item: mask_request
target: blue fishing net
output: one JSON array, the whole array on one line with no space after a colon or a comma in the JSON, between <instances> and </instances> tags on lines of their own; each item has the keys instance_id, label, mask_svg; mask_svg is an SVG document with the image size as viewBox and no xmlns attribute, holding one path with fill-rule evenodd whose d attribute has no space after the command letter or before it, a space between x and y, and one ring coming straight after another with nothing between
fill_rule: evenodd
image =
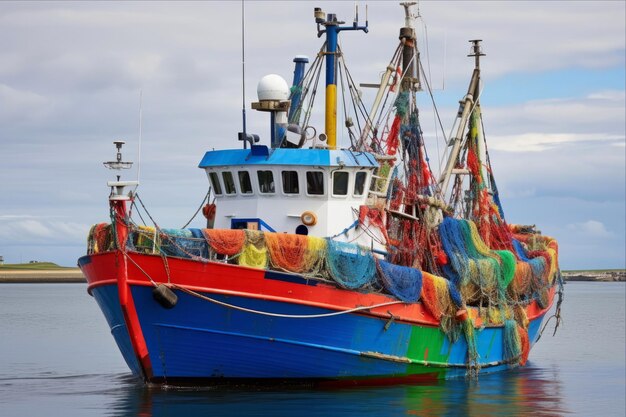
<instances>
[{"instance_id":1,"label":"blue fishing net","mask_svg":"<svg viewBox=\"0 0 626 417\"><path fill-rule=\"evenodd\" d=\"M468 249L465 243L465 239L459 226L459 221L449 217L445 217L443 221L439 226L439 233L442 246L449 260L449 264L444 265L443 271L446 277L458 287L468 282L470 278L470 273L468 263Z\"/></svg>"},{"instance_id":2,"label":"blue fishing net","mask_svg":"<svg viewBox=\"0 0 626 417\"><path fill-rule=\"evenodd\" d=\"M528 257L527 256L526 251L522 245L518 240L514 239L512 239L513 246L520 260L527 262L529 261Z\"/></svg>"},{"instance_id":3,"label":"blue fishing net","mask_svg":"<svg viewBox=\"0 0 626 417\"><path fill-rule=\"evenodd\" d=\"M327 258L327 267L332 278L341 286L345 288L352 289L360 288L375 281L376 273L376 267L374 258L370 252L356 245L332 240L328 239L327 249L328 253Z\"/></svg>"},{"instance_id":4,"label":"blue fishing net","mask_svg":"<svg viewBox=\"0 0 626 417\"><path fill-rule=\"evenodd\" d=\"M457 307L460 308L463 306L463 301L462 297L460 293L453 282L449 281L447 281L449 295L452 300Z\"/></svg>"},{"instance_id":5,"label":"blue fishing net","mask_svg":"<svg viewBox=\"0 0 626 417\"><path fill-rule=\"evenodd\" d=\"M516 358L520 355L521 351L521 343L517 328L517 323L513 320L506 320L504 324L503 356L506 361L510 361Z\"/></svg>"},{"instance_id":6,"label":"blue fishing net","mask_svg":"<svg viewBox=\"0 0 626 417\"><path fill-rule=\"evenodd\" d=\"M422 286L422 274L420 270L404 266L396 265L379 259L378 264L379 274L384 288L398 299L407 303L417 302L420 298Z\"/></svg>"}]
</instances>

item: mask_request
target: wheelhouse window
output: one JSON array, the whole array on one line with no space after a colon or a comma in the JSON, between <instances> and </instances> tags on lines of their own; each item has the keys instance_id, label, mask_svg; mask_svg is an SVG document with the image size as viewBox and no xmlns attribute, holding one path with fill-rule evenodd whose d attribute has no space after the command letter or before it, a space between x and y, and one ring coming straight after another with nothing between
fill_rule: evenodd
<instances>
[{"instance_id":1,"label":"wheelhouse window","mask_svg":"<svg viewBox=\"0 0 626 417\"><path fill-rule=\"evenodd\" d=\"M355 196L358 196L363 195L365 188L365 184L367 177L367 173L365 172L357 172L355 176L354 193Z\"/></svg>"},{"instance_id":2,"label":"wheelhouse window","mask_svg":"<svg viewBox=\"0 0 626 417\"><path fill-rule=\"evenodd\" d=\"M324 173L317 171L306 171L307 187L307 194L312 195L324 195Z\"/></svg>"},{"instance_id":3,"label":"wheelhouse window","mask_svg":"<svg viewBox=\"0 0 626 417\"><path fill-rule=\"evenodd\" d=\"M297 171L282 171L282 175L283 191L286 194L299 194L298 175Z\"/></svg>"},{"instance_id":4,"label":"wheelhouse window","mask_svg":"<svg viewBox=\"0 0 626 417\"><path fill-rule=\"evenodd\" d=\"M222 193L222 188L219 179L219 177L216 172L210 172L209 175L210 181L212 185L213 191L215 195L221 195Z\"/></svg>"},{"instance_id":5,"label":"wheelhouse window","mask_svg":"<svg viewBox=\"0 0 626 417\"><path fill-rule=\"evenodd\" d=\"M257 173L259 188L260 193L275 193L275 189L273 176L273 172L268 170L259 170Z\"/></svg>"},{"instance_id":6,"label":"wheelhouse window","mask_svg":"<svg viewBox=\"0 0 626 417\"><path fill-rule=\"evenodd\" d=\"M232 173L228 171L226 171L222 173L225 191L226 194L236 194L235 182L234 181Z\"/></svg>"},{"instance_id":7,"label":"wheelhouse window","mask_svg":"<svg viewBox=\"0 0 626 417\"><path fill-rule=\"evenodd\" d=\"M344 196L348 194L348 189L349 173L345 171L335 171L333 174L333 195Z\"/></svg>"},{"instance_id":8,"label":"wheelhouse window","mask_svg":"<svg viewBox=\"0 0 626 417\"><path fill-rule=\"evenodd\" d=\"M238 171L238 175L241 193L244 194L252 194L252 186L250 176L248 171Z\"/></svg>"}]
</instances>

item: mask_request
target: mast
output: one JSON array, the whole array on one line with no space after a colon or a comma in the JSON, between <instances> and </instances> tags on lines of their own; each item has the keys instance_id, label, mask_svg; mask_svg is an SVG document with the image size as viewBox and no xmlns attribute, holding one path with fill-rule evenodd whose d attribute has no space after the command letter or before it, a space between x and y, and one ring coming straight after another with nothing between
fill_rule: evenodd
<instances>
[{"instance_id":1,"label":"mast","mask_svg":"<svg viewBox=\"0 0 626 417\"><path fill-rule=\"evenodd\" d=\"M419 55L416 51L416 33L413 22L415 17L411 12L411 6L417 5L417 2L403 2L399 4L405 8L405 26L401 28L399 38L403 46L402 53L402 75L403 73L402 88L403 91L413 91L419 88L419 71L416 72L414 68L418 68Z\"/></svg>"},{"instance_id":2,"label":"mast","mask_svg":"<svg viewBox=\"0 0 626 417\"><path fill-rule=\"evenodd\" d=\"M327 138L327 144L330 149L336 149L337 92L336 78L337 68L337 47L338 35L340 31L351 30L361 30L368 33L367 11L366 14L366 22L365 26L358 26L358 10L352 26L339 26L345 22L337 20L336 15L330 13L326 16L321 8L314 8L315 19L318 27L318 37L325 33L326 35L326 49L325 53L326 57L326 87L325 110L325 131ZM319 27L324 25L325 29Z\"/></svg>"},{"instance_id":3,"label":"mast","mask_svg":"<svg viewBox=\"0 0 626 417\"><path fill-rule=\"evenodd\" d=\"M394 54L391 62L387 67L383 75L379 84L362 84L362 86L373 87L377 87L378 90L368 117L357 144L355 150L363 150L368 136L372 130L372 118L377 115L381 103L385 95L389 89L389 82L392 76L402 77L401 91L415 91L419 89L419 70L416 75L414 68L419 67L419 65L415 65L419 60L419 53L416 52L416 34L414 26L414 20L415 16L411 13L411 7L417 4L416 2L403 2L399 4L405 8L405 26L400 29L399 38L401 42L399 49ZM401 48L402 58L402 66L396 67L397 54ZM417 61L414 59L417 54Z\"/></svg>"},{"instance_id":4,"label":"mast","mask_svg":"<svg viewBox=\"0 0 626 417\"><path fill-rule=\"evenodd\" d=\"M445 169L439 181L441 185L441 193L444 198L452 175L457 173L455 169L463 141L463 133L465 129L469 115L473 107L479 103L478 91L480 80L480 56L486 56L482 52L480 42L483 40L469 40L472 44L472 53L467 57L475 57L475 66L466 96L460 102L460 108L461 120L456 135L452 138L451 143L453 147Z\"/></svg>"}]
</instances>

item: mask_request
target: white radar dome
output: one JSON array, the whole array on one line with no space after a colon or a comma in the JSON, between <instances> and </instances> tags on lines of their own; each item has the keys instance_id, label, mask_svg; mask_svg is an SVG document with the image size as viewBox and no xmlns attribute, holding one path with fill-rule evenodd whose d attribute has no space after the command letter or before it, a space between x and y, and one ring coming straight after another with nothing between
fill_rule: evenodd
<instances>
[{"instance_id":1,"label":"white radar dome","mask_svg":"<svg viewBox=\"0 0 626 417\"><path fill-rule=\"evenodd\" d=\"M257 88L257 93L259 101L270 100L288 100L290 92L290 89L286 81L280 76L276 74L270 74L263 77L259 82Z\"/></svg>"}]
</instances>

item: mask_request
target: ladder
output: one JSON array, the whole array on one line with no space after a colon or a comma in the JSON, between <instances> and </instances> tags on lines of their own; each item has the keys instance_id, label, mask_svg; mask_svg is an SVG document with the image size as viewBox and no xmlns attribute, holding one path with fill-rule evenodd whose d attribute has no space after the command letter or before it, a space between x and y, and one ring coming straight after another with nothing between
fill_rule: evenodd
<instances>
[{"instance_id":1,"label":"ladder","mask_svg":"<svg viewBox=\"0 0 626 417\"><path fill-rule=\"evenodd\" d=\"M376 155L374 155L379 165L375 172L372 176L372 180L370 185L369 196L374 201L381 199L386 199L388 191L395 167L390 162L396 160L396 156L392 155ZM388 167L388 172L382 172L384 167Z\"/></svg>"}]
</instances>

